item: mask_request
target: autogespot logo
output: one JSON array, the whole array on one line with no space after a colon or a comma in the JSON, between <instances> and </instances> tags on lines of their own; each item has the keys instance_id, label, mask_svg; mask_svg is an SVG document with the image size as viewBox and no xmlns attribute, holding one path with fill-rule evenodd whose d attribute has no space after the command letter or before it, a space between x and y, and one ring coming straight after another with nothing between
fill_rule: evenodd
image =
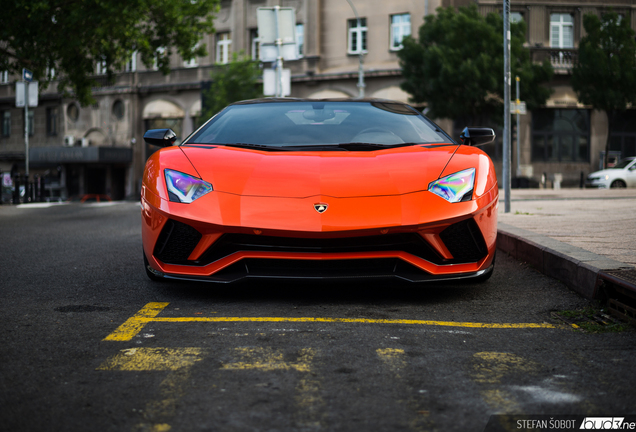
<instances>
[{"instance_id":1,"label":"autogespot logo","mask_svg":"<svg viewBox=\"0 0 636 432\"><path fill-rule=\"evenodd\" d=\"M625 417L586 417L583 421L579 429L586 430L636 430L636 422L624 422Z\"/></svg>"}]
</instances>

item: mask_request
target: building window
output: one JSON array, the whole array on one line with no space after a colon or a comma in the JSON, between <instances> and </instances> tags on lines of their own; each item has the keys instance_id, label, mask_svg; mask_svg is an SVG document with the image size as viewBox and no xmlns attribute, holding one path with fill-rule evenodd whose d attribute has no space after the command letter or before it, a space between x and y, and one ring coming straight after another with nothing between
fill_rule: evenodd
<instances>
[{"instance_id":1,"label":"building window","mask_svg":"<svg viewBox=\"0 0 636 432\"><path fill-rule=\"evenodd\" d=\"M402 41L406 36L410 36L411 32L411 27L410 14L406 13L406 14L391 15L391 50L398 50L402 48Z\"/></svg>"},{"instance_id":2,"label":"building window","mask_svg":"<svg viewBox=\"0 0 636 432\"><path fill-rule=\"evenodd\" d=\"M195 54L195 56L188 60L184 61L184 67L189 68L197 67L198 65L198 59ZM197 50L199 46L199 44L197 43L194 48L194 50Z\"/></svg>"},{"instance_id":3,"label":"building window","mask_svg":"<svg viewBox=\"0 0 636 432\"><path fill-rule=\"evenodd\" d=\"M113 117L117 120L121 120L124 118L125 112L125 107L124 102L120 100L116 100L113 105L112 108L112 113Z\"/></svg>"},{"instance_id":4,"label":"building window","mask_svg":"<svg viewBox=\"0 0 636 432\"><path fill-rule=\"evenodd\" d=\"M297 54L297 58L301 58L304 57L304 24L296 24L296 34Z\"/></svg>"},{"instance_id":5,"label":"building window","mask_svg":"<svg viewBox=\"0 0 636 432\"><path fill-rule=\"evenodd\" d=\"M216 41L216 63L223 64L229 63L230 59L231 43L230 32L223 32L217 34Z\"/></svg>"},{"instance_id":6,"label":"building window","mask_svg":"<svg viewBox=\"0 0 636 432\"><path fill-rule=\"evenodd\" d=\"M67 117L70 121L75 122L78 120L79 116L79 108L77 104L75 103L70 103L67 107L66 111Z\"/></svg>"},{"instance_id":7,"label":"building window","mask_svg":"<svg viewBox=\"0 0 636 432\"><path fill-rule=\"evenodd\" d=\"M56 69L53 67L47 66L45 73L47 78L47 79L51 80L51 81L55 79L56 73Z\"/></svg>"},{"instance_id":8,"label":"building window","mask_svg":"<svg viewBox=\"0 0 636 432\"><path fill-rule=\"evenodd\" d=\"M590 118L588 110L570 109L542 109L533 111L532 130L532 162L589 162Z\"/></svg>"},{"instance_id":9,"label":"building window","mask_svg":"<svg viewBox=\"0 0 636 432\"><path fill-rule=\"evenodd\" d=\"M134 51L131 56L131 57L125 66L125 72L135 72L137 69L137 51Z\"/></svg>"},{"instance_id":10,"label":"building window","mask_svg":"<svg viewBox=\"0 0 636 432\"><path fill-rule=\"evenodd\" d=\"M0 74L0 84L7 84L9 81L9 75L8 71L1 71Z\"/></svg>"},{"instance_id":11,"label":"building window","mask_svg":"<svg viewBox=\"0 0 636 432\"><path fill-rule=\"evenodd\" d=\"M574 21L572 15L568 14L550 14L550 43L552 48L574 48Z\"/></svg>"},{"instance_id":12,"label":"building window","mask_svg":"<svg viewBox=\"0 0 636 432\"><path fill-rule=\"evenodd\" d=\"M96 74L99 75L103 75L107 74L107 64L105 58L101 61L97 62L96 69Z\"/></svg>"},{"instance_id":13,"label":"building window","mask_svg":"<svg viewBox=\"0 0 636 432\"><path fill-rule=\"evenodd\" d=\"M2 112L2 128L1 132L3 137L10 137L11 131L11 112L7 110Z\"/></svg>"},{"instance_id":14,"label":"building window","mask_svg":"<svg viewBox=\"0 0 636 432\"><path fill-rule=\"evenodd\" d=\"M29 136L33 136L35 127L34 126L35 122L34 121L34 110L28 110L28 134Z\"/></svg>"},{"instance_id":15,"label":"building window","mask_svg":"<svg viewBox=\"0 0 636 432\"><path fill-rule=\"evenodd\" d=\"M58 108L56 107L47 108L47 136L57 136Z\"/></svg>"},{"instance_id":16,"label":"building window","mask_svg":"<svg viewBox=\"0 0 636 432\"><path fill-rule=\"evenodd\" d=\"M260 55L259 44L258 30L256 29L251 29L250 32L250 53L252 60L259 60Z\"/></svg>"},{"instance_id":17,"label":"building window","mask_svg":"<svg viewBox=\"0 0 636 432\"><path fill-rule=\"evenodd\" d=\"M612 126L610 140L610 152L620 152L620 157L623 158L632 156L636 156L636 110L630 110L632 109L621 112L616 112L612 119Z\"/></svg>"},{"instance_id":18,"label":"building window","mask_svg":"<svg viewBox=\"0 0 636 432\"><path fill-rule=\"evenodd\" d=\"M162 59L162 61L165 57L166 49L165 47L159 47L155 52L155 56L153 66L153 70L158 70L159 68L159 63L158 59Z\"/></svg>"},{"instance_id":19,"label":"building window","mask_svg":"<svg viewBox=\"0 0 636 432\"><path fill-rule=\"evenodd\" d=\"M367 35L366 18L361 18L358 23L358 19L348 19L348 54L355 54L366 53L367 49Z\"/></svg>"},{"instance_id":20,"label":"building window","mask_svg":"<svg viewBox=\"0 0 636 432\"><path fill-rule=\"evenodd\" d=\"M520 12L510 12L509 18L511 23L518 23L524 21L524 18L522 13Z\"/></svg>"}]
</instances>

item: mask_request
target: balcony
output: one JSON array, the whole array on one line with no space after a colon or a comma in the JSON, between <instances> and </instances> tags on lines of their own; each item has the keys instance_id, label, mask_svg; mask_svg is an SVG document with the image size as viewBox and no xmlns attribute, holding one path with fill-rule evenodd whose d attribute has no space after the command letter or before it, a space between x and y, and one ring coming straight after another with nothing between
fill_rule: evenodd
<instances>
[{"instance_id":1,"label":"balcony","mask_svg":"<svg viewBox=\"0 0 636 432\"><path fill-rule=\"evenodd\" d=\"M550 62L554 70L554 74L571 74L574 65L577 59L578 50L570 48L557 48L535 47L530 47L531 54L533 62L542 62L547 58Z\"/></svg>"}]
</instances>

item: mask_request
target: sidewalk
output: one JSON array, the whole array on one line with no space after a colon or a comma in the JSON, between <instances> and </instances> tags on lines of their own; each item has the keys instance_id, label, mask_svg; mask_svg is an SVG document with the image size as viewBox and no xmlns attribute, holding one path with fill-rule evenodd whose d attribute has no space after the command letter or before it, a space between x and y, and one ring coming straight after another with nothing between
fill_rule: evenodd
<instances>
[{"instance_id":1,"label":"sidewalk","mask_svg":"<svg viewBox=\"0 0 636 432\"><path fill-rule=\"evenodd\" d=\"M559 280L588 299L601 298L607 294L605 288L610 285L636 299L636 189L610 190L580 189L514 189L511 193L511 213L504 213L504 193L500 190L498 237L498 248L520 260L527 262L543 273Z\"/></svg>"}]
</instances>

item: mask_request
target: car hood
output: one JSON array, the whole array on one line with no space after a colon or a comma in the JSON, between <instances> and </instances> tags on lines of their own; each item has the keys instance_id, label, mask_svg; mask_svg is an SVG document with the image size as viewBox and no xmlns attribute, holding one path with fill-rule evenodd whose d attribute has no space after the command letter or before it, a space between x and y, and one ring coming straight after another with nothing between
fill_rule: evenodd
<instances>
[{"instance_id":1,"label":"car hood","mask_svg":"<svg viewBox=\"0 0 636 432\"><path fill-rule=\"evenodd\" d=\"M588 177L604 177L607 175L611 177L612 177L624 170L622 169L603 169L605 170L601 170L588 174Z\"/></svg>"},{"instance_id":2,"label":"car hood","mask_svg":"<svg viewBox=\"0 0 636 432\"><path fill-rule=\"evenodd\" d=\"M428 189L429 183L437 179L457 149L458 145L416 146L404 147L367 152L351 151L289 152L270 152L219 146L215 147L185 146L180 147L201 177L212 184L215 191L247 196L302 198L313 196L348 197L380 196L405 194Z\"/></svg>"}]
</instances>

